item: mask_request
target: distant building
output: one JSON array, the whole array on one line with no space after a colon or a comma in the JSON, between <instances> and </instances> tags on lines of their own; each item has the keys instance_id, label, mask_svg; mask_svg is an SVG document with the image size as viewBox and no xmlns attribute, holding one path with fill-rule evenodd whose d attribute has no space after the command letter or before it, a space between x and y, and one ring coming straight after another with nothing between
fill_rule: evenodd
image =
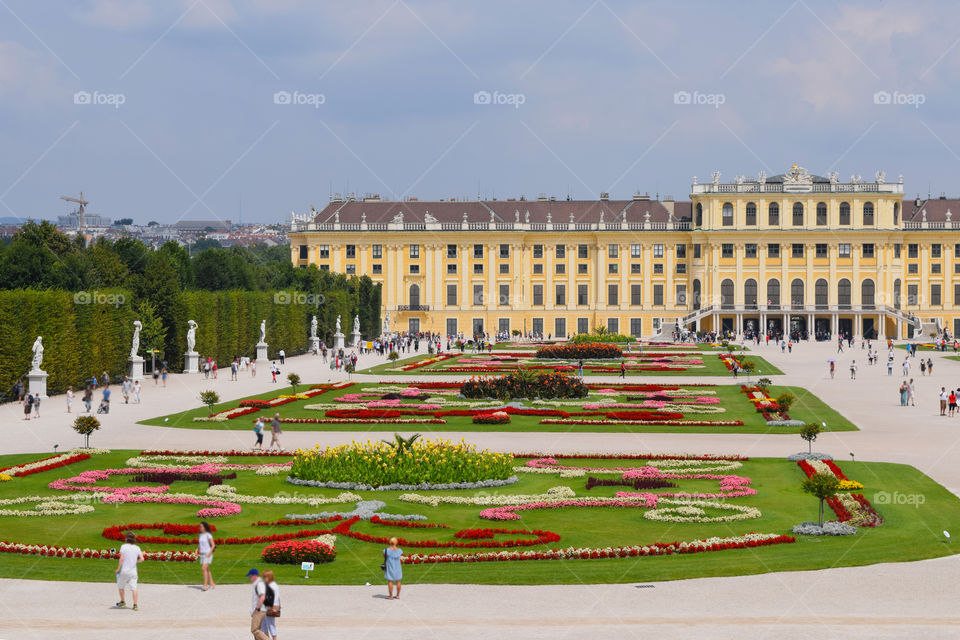
<instances>
[{"instance_id":1,"label":"distant building","mask_svg":"<svg viewBox=\"0 0 960 640\"><path fill-rule=\"evenodd\" d=\"M81 218L83 219L83 228L98 227L107 227L111 226L112 222L110 218L98 214L73 212L65 216L58 216L58 221L57 225L61 230L68 231L79 229Z\"/></svg>"},{"instance_id":2,"label":"distant building","mask_svg":"<svg viewBox=\"0 0 960 640\"><path fill-rule=\"evenodd\" d=\"M229 232L233 226L230 220L183 220L175 223L173 226L178 232L203 232L208 230L212 230L216 232Z\"/></svg>"}]
</instances>

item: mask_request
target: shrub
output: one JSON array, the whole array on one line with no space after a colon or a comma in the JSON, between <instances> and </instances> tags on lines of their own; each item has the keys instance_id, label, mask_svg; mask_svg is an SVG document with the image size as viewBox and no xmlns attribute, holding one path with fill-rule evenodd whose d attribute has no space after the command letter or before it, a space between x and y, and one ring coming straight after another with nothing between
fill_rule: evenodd
<instances>
[{"instance_id":1,"label":"shrub","mask_svg":"<svg viewBox=\"0 0 960 640\"><path fill-rule=\"evenodd\" d=\"M395 351L391 351L388 355L387 359L390 361L395 361L399 359L399 354Z\"/></svg>"},{"instance_id":2,"label":"shrub","mask_svg":"<svg viewBox=\"0 0 960 640\"><path fill-rule=\"evenodd\" d=\"M292 388L294 393L296 393L296 387L300 384L301 380L300 376L295 373L290 373L287 375L287 379Z\"/></svg>"},{"instance_id":3,"label":"shrub","mask_svg":"<svg viewBox=\"0 0 960 640\"><path fill-rule=\"evenodd\" d=\"M303 562L325 563L332 562L336 556L336 551L334 547L316 540L292 540L276 542L264 548L261 557L266 562L274 564L299 564Z\"/></svg>"},{"instance_id":4,"label":"shrub","mask_svg":"<svg viewBox=\"0 0 960 640\"><path fill-rule=\"evenodd\" d=\"M472 421L475 424L507 424L511 422L510 415L503 411L495 411L497 412L485 413L479 413L474 415Z\"/></svg>"},{"instance_id":5,"label":"shrub","mask_svg":"<svg viewBox=\"0 0 960 640\"><path fill-rule=\"evenodd\" d=\"M812 453L812 442L816 440L822 429L820 425L815 423L810 423L803 426L799 432L802 439L808 442L808 453Z\"/></svg>"},{"instance_id":6,"label":"shrub","mask_svg":"<svg viewBox=\"0 0 960 640\"><path fill-rule=\"evenodd\" d=\"M772 379L764 377L757 380L756 385L760 389L765 391L772 383Z\"/></svg>"},{"instance_id":7,"label":"shrub","mask_svg":"<svg viewBox=\"0 0 960 640\"><path fill-rule=\"evenodd\" d=\"M537 350L535 357L543 359L562 359L569 360L592 359L620 359L624 353L621 348L613 344L598 342L589 342L581 344L567 344L546 346Z\"/></svg>"},{"instance_id":8,"label":"shrub","mask_svg":"<svg viewBox=\"0 0 960 640\"><path fill-rule=\"evenodd\" d=\"M88 415L81 415L74 420L73 429L79 434L85 436L85 446L89 448L90 435L101 427L99 420L92 416Z\"/></svg>"},{"instance_id":9,"label":"shrub","mask_svg":"<svg viewBox=\"0 0 960 640\"><path fill-rule=\"evenodd\" d=\"M834 474L816 473L805 479L801 485L801 489L805 492L817 497L819 501L819 525L823 527L823 505L824 501L835 496L839 487L839 480Z\"/></svg>"},{"instance_id":10,"label":"shrub","mask_svg":"<svg viewBox=\"0 0 960 640\"><path fill-rule=\"evenodd\" d=\"M210 415L213 415L212 407L220 401L220 398L218 393L212 390L205 390L200 393L200 399L203 404L207 405Z\"/></svg>"},{"instance_id":11,"label":"shrub","mask_svg":"<svg viewBox=\"0 0 960 640\"><path fill-rule=\"evenodd\" d=\"M355 372L355 365L351 363L349 363L344 366L344 370L349 374L351 374Z\"/></svg>"},{"instance_id":12,"label":"shrub","mask_svg":"<svg viewBox=\"0 0 960 640\"><path fill-rule=\"evenodd\" d=\"M788 392L782 392L775 400L780 409L782 413L787 413L796 399L796 398L792 393Z\"/></svg>"},{"instance_id":13,"label":"shrub","mask_svg":"<svg viewBox=\"0 0 960 640\"><path fill-rule=\"evenodd\" d=\"M504 376L494 377L474 378L461 384L460 392L467 398L497 398L505 401L514 398L582 398L587 396L589 392L585 384L578 378L561 373L538 373L526 369L522 369Z\"/></svg>"},{"instance_id":14,"label":"shrub","mask_svg":"<svg viewBox=\"0 0 960 640\"><path fill-rule=\"evenodd\" d=\"M294 478L324 482L354 482L378 487L398 483L405 484L471 482L494 479L503 480L513 475L514 460L513 455L479 451L472 445L439 440L418 440L401 452L392 444L377 442L354 443L322 449L318 445L311 449L297 451L290 472Z\"/></svg>"}]
</instances>

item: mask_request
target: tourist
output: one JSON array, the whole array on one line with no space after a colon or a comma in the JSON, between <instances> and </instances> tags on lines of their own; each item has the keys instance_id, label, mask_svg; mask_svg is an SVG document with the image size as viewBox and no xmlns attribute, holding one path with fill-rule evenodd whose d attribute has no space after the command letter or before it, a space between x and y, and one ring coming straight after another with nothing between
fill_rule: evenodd
<instances>
[{"instance_id":1,"label":"tourist","mask_svg":"<svg viewBox=\"0 0 960 640\"><path fill-rule=\"evenodd\" d=\"M158 386L159 379L160 377L160 373L159 371L155 366L152 373L152 376L155 386Z\"/></svg>"},{"instance_id":2,"label":"tourist","mask_svg":"<svg viewBox=\"0 0 960 640\"><path fill-rule=\"evenodd\" d=\"M33 409L34 411L34 417L39 418L40 416L40 411L41 397L38 391L34 395Z\"/></svg>"},{"instance_id":3,"label":"tourist","mask_svg":"<svg viewBox=\"0 0 960 640\"><path fill-rule=\"evenodd\" d=\"M131 532L127 532L125 536L125 542L120 548L117 568L115 572L120 601L116 603L116 607L125 608L125 588L129 585L133 598L133 611L138 610L138 574L137 565L144 560L143 552L136 544L136 536Z\"/></svg>"},{"instance_id":4,"label":"tourist","mask_svg":"<svg viewBox=\"0 0 960 640\"><path fill-rule=\"evenodd\" d=\"M900 406L908 406L908 399L909 389L907 385L906 381L903 381L899 387L900 399Z\"/></svg>"},{"instance_id":5,"label":"tourist","mask_svg":"<svg viewBox=\"0 0 960 640\"><path fill-rule=\"evenodd\" d=\"M251 362L250 360L250 367L251 377L255 377L256 375L256 361L252 360Z\"/></svg>"},{"instance_id":6,"label":"tourist","mask_svg":"<svg viewBox=\"0 0 960 640\"><path fill-rule=\"evenodd\" d=\"M280 424L279 413L276 413L271 421L271 439L270 448L271 450L275 444L278 450L282 450L279 440L279 435L282 433Z\"/></svg>"},{"instance_id":7,"label":"tourist","mask_svg":"<svg viewBox=\"0 0 960 640\"><path fill-rule=\"evenodd\" d=\"M141 393L142 387L140 381L136 380L133 384L133 394L134 402L138 405L141 401Z\"/></svg>"},{"instance_id":8,"label":"tourist","mask_svg":"<svg viewBox=\"0 0 960 640\"><path fill-rule=\"evenodd\" d=\"M102 403L107 405L109 408L110 397L112 392L108 387L104 387L102 394Z\"/></svg>"},{"instance_id":9,"label":"tourist","mask_svg":"<svg viewBox=\"0 0 960 640\"><path fill-rule=\"evenodd\" d=\"M110 382L110 377L107 371L103 371L102 376L102 386L105 387L105 388L109 386Z\"/></svg>"},{"instance_id":10,"label":"tourist","mask_svg":"<svg viewBox=\"0 0 960 640\"><path fill-rule=\"evenodd\" d=\"M835 361L830 359L829 364L829 372L831 379L833 379L835 374Z\"/></svg>"},{"instance_id":11,"label":"tourist","mask_svg":"<svg viewBox=\"0 0 960 640\"><path fill-rule=\"evenodd\" d=\"M792 340L787 343L788 353L792 353Z\"/></svg>"},{"instance_id":12,"label":"tourist","mask_svg":"<svg viewBox=\"0 0 960 640\"><path fill-rule=\"evenodd\" d=\"M268 636L261 630L262 622L265 617L266 609L263 604L265 599L266 589L265 584L261 578L259 572L256 568L252 568L246 575L253 586L251 608L250 613L251 617L250 630L255 640L268 640Z\"/></svg>"},{"instance_id":13,"label":"tourist","mask_svg":"<svg viewBox=\"0 0 960 640\"><path fill-rule=\"evenodd\" d=\"M129 400L132 389L132 385L129 378L125 376L121 386L122 395L123 395L125 404L129 404Z\"/></svg>"},{"instance_id":14,"label":"tourist","mask_svg":"<svg viewBox=\"0 0 960 640\"><path fill-rule=\"evenodd\" d=\"M272 362L270 368L271 373L272 377L272 382L275 383L277 382L277 375L279 371L279 370L275 362Z\"/></svg>"},{"instance_id":15,"label":"tourist","mask_svg":"<svg viewBox=\"0 0 960 640\"><path fill-rule=\"evenodd\" d=\"M275 580L274 572L266 569L263 573L263 579L266 587L265 592L264 605L266 613L261 624L261 631L270 636L273 640L277 640L277 619L280 613L280 609L279 588Z\"/></svg>"},{"instance_id":16,"label":"tourist","mask_svg":"<svg viewBox=\"0 0 960 640\"><path fill-rule=\"evenodd\" d=\"M954 390L950 390L948 397L948 402L949 416L953 417L957 409L957 396Z\"/></svg>"},{"instance_id":17,"label":"tourist","mask_svg":"<svg viewBox=\"0 0 960 640\"><path fill-rule=\"evenodd\" d=\"M932 376L933 370L933 364L932 359L928 357L927 362L927 370L929 375Z\"/></svg>"},{"instance_id":18,"label":"tourist","mask_svg":"<svg viewBox=\"0 0 960 640\"><path fill-rule=\"evenodd\" d=\"M915 386L914 379L910 378L907 386L908 388L908 399L911 406L915 406Z\"/></svg>"},{"instance_id":19,"label":"tourist","mask_svg":"<svg viewBox=\"0 0 960 640\"><path fill-rule=\"evenodd\" d=\"M238 364L235 358L231 363L231 381L238 381Z\"/></svg>"},{"instance_id":20,"label":"tourist","mask_svg":"<svg viewBox=\"0 0 960 640\"><path fill-rule=\"evenodd\" d=\"M892 360L888 360L887 365L887 374L888 376L892 376L893 368L893 362Z\"/></svg>"},{"instance_id":21,"label":"tourist","mask_svg":"<svg viewBox=\"0 0 960 640\"><path fill-rule=\"evenodd\" d=\"M389 538L389 546L383 550L383 554L384 560L383 567L388 585L388 599L399 599L401 590L402 572L401 558L404 552L398 546L398 539L394 537ZM394 589L396 593L394 596Z\"/></svg>"},{"instance_id":22,"label":"tourist","mask_svg":"<svg viewBox=\"0 0 960 640\"><path fill-rule=\"evenodd\" d=\"M165 366L161 369L161 373L162 385L163 387L167 387L166 386L168 375L168 370L166 366Z\"/></svg>"},{"instance_id":23,"label":"tourist","mask_svg":"<svg viewBox=\"0 0 960 640\"><path fill-rule=\"evenodd\" d=\"M941 392L939 393L940 409L940 415L945 417L949 399L949 394L946 390L945 387L941 387Z\"/></svg>"},{"instance_id":24,"label":"tourist","mask_svg":"<svg viewBox=\"0 0 960 640\"><path fill-rule=\"evenodd\" d=\"M212 361L211 364L211 370L213 379L215 380L217 379L218 367L217 361Z\"/></svg>"},{"instance_id":25,"label":"tourist","mask_svg":"<svg viewBox=\"0 0 960 640\"><path fill-rule=\"evenodd\" d=\"M622 360L620 366L620 378L625 378L625 361Z\"/></svg>"},{"instance_id":26,"label":"tourist","mask_svg":"<svg viewBox=\"0 0 960 640\"><path fill-rule=\"evenodd\" d=\"M583 370L584 364L582 359L578 361L578 377L583 378L584 374Z\"/></svg>"},{"instance_id":27,"label":"tourist","mask_svg":"<svg viewBox=\"0 0 960 640\"><path fill-rule=\"evenodd\" d=\"M17 400L22 402L24 394L24 384L22 379L18 379L14 385L14 394L17 398Z\"/></svg>"},{"instance_id":28,"label":"tourist","mask_svg":"<svg viewBox=\"0 0 960 640\"><path fill-rule=\"evenodd\" d=\"M200 533L198 539L198 555L201 566L203 581L202 591L215 588L210 569L216 544L213 538L210 525L206 522L200 522Z\"/></svg>"},{"instance_id":29,"label":"tourist","mask_svg":"<svg viewBox=\"0 0 960 640\"><path fill-rule=\"evenodd\" d=\"M281 365L285 365L285 351L281 348L278 353L278 357Z\"/></svg>"},{"instance_id":30,"label":"tourist","mask_svg":"<svg viewBox=\"0 0 960 640\"><path fill-rule=\"evenodd\" d=\"M92 399L93 391L91 386L87 385L85 389L84 393L82 397L82 401L86 409L86 412L89 413L92 408Z\"/></svg>"},{"instance_id":31,"label":"tourist","mask_svg":"<svg viewBox=\"0 0 960 640\"><path fill-rule=\"evenodd\" d=\"M920 365L921 375L924 376L926 375L926 362L922 359L921 358Z\"/></svg>"},{"instance_id":32,"label":"tourist","mask_svg":"<svg viewBox=\"0 0 960 640\"><path fill-rule=\"evenodd\" d=\"M66 393L66 401L67 413L72 413L72 409L74 393L72 387L73 386L68 386Z\"/></svg>"},{"instance_id":33,"label":"tourist","mask_svg":"<svg viewBox=\"0 0 960 640\"><path fill-rule=\"evenodd\" d=\"M855 360L852 360L850 366L850 375L851 379L856 379L857 365Z\"/></svg>"},{"instance_id":34,"label":"tourist","mask_svg":"<svg viewBox=\"0 0 960 640\"><path fill-rule=\"evenodd\" d=\"M907 377L909 373L910 369L910 363L908 357L905 357L905 358L902 365L903 375L905 377Z\"/></svg>"},{"instance_id":35,"label":"tourist","mask_svg":"<svg viewBox=\"0 0 960 640\"><path fill-rule=\"evenodd\" d=\"M256 442L253 448L255 450L262 450L263 436L263 430L264 426L263 422L262 417L258 417L255 422L254 430L256 437Z\"/></svg>"},{"instance_id":36,"label":"tourist","mask_svg":"<svg viewBox=\"0 0 960 640\"><path fill-rule=\"evenodd\" d=\"M843 339L841 336L838 340L838 353L843 353Z\"/></svg>"},{"instance_id":37,"label":"tourist","mask_svg":"<svg viewBox=\"0 0 960 640\"><path fill-rule=\"evenodd\" d=\"M34 398L30 393L26 393L22 401L24 409L24 420L30 420L31 415L33 406Z\"/></svg>"}]
</instances>

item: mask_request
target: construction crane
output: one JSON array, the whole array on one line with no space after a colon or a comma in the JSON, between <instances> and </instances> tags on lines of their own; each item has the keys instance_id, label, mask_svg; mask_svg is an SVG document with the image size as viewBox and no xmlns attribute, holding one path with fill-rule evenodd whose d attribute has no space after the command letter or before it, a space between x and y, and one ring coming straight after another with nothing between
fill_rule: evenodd
<instances>
[{"instance_id":1,"label":"construction crane","mask_svg":"<svg viewBox=\"0 0 960 640\"><path fill-rule=\"evenodd\" d=\"M78 209L76 213L78 217L77 230L78 235L83 235L83 230L85 206L89 204L83 197L83 192L81 191L78 198L70 196L60 196L60 199L65 201L77 203L78 205Z\"/></svg>"}]
</instances>

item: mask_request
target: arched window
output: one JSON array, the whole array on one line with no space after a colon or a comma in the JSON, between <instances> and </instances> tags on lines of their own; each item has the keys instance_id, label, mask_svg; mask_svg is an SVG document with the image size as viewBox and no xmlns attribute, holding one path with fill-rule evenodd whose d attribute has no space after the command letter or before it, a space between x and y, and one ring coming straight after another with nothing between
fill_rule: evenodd
<instances>
[{"instance_id":1,"label":"arched window","mask_svg":"<svg viewBox=\"0 0 960 640\"><path fill-rule=\"evenodd\" d=\"M409 290L409 303L411 307L416 307L420 305L420 287L416 284L411 284Z\"/></svg>"},{"instance_id":2,"label":"arched window","mask_svg":"<svg viewBox=\"0 0 960 640\"><path fill-rule=\"evenodd\" d=\"M815 305L819 308L827 307L829 303L829 289L828 280L821 278L816 281L815 286Z\"/></svg>"},{"instance_id":3,"label":"arched window","mask_svg":"<svg viewBox=\"0 0 960 640\"><path fill-rule=\"evenodd\" d=\"M773 202L768 205L768 225L773 226L780 226L780 215L779 204Z\"/></svg>"},{"instance_id":4,"label":"arched window","mask_svg":"<svg viewBox=\"0 0 960 640\"><path fill-rule=\"evenodd\" d=\"M816 226L826 226L828 222L827 209L827 205L823 202L819 202L816 206Z\"/></svg>"},{"instance_id":5,"label":"arched window","mask_svg":"<svg viewBox=\"0 0 960 640\"><path fill-rule=\"evenodd\" d=\"M901 308L901 303L902 287L900 279L895 279L894 281L893 288L894 306L897 310Z\"/></svg>"},{"instance_id":6,"label":"arched window","mask_svg":"<svg viewBox=\"0 0 960 640\"><path fill-rule=\"evenodd\" d=\"M866 202L863 206L863 222L864 226L874 226L874 206L872 202Z\"/></svg>"},{"instance_id":7,"label":"arched window","mask_svg":"<svg viewBox=\"0 0 960 640\"><path fill-rule=\"evenodd\" d=\"M871 307L875 305L875 282L871 279L866 279L862 281L861 288L861 305L865 307Z\"/></svg>"},{"instance_id":8,"label":"arched window","mask_svg":"<svg viewBox=\"0 0 960 640\"><path fill-rule=\"evenodd\" d=\"M734 304L734 282L730 279L724 279L721 283L721 306L724 308L731 308Z\"/></svg>"},{"instance_id":9,"label":"arched window","mask_svg":"<svg viewBox=\"0 0 960 640\"><path fill-rule=\"evenodd\" d=\"M696 213L695 224L697 227L701 227L703 223L703 210L702 203L697 203L696 208Z\"/></svg>"},{"instance_id":10,"label":"arched window","mask_svg":"<svg viewBox=\"0 0 960 640\"><path fill-rule=\"evenodd\" d=\"M804 280L797 278L791 282L791 304L796 305L804 305Z\"/></svg>"},{"instance_id":11,"label":"arched window","mask_svg":"<svg viewBox=\"0 0 960 640\"><path fill-rule=\"evenodd\" d=\"M838 282L838 305L842 308L849 308L851 304L851 284L849 280L844 278Z\"/></svg>"},{"instance_id":12,"label":"arched window","mask_svg":"<svg viewBox=\"0 0 960 640\"><path fill-rule=\"evenodd\" d=\"M746 280L744 283L744 300L746 308L751 309L756 309L758 301L757 297L758 293L758 286L756 280L751 278Z\"/></svg>"},{"instance_id":13,"label":"arched window","mask_svg":"<svg viewBox=\"0 0 960 640\"><path fill-rule=\"evenodd\" d=\"M776 279L770 279L767 283L767 304L773 307L777 307L780 303L780 282Z\"/></svg>"},{"instance_id":14,"label":"arched window","mask_svg":"<svg viewBox=\"0 0 960 640\"><path fill-rule=\"evenodd\" d=\"M752 202L748 202L746 206L745 219L745 224L749 226L756 226L757 222L757 211L756 204Z\"/></svg>"},{"instance_id":15,"label":"arched window","mask_svg":"<svg viewBox=\"0 0 960 640\"><path fill-rule=\"evenodd\" d=\"M850 209L850 204L847 202L841 202L839 209L839 225L849 226L851 224Z\"/></svg>"},{"instance_id":16,"label":"arched window","mask_svg":"<svg viewBox=\"0 0 960 640\"><path fill-rule=\"evenodd\" d=\"M701 283L699 279L693 279L693 309L695 310L701 308Z\"/></svg>"},{"instance_id":17,"label":"arched window","mask_svg":"<svg viewBox=\"0 0 960 640\"><path fill-rule=\"evenodd\" d=\"M722 205L722 226L732 226L734 219L733 207L732 203L727 202Z\"/></svg>"},{"instance_id":18,"label":"arched window","mask_svg":"<svg viewBox=\"0 0 960 640\"><path fill-rule=\"evenodd\" d=\"M804 222L804 208L802 203L798 202L793 204L792 213L792 222L793 226L803 226Z\"/></svg>"},{"instance_id":19,"label":"arched window","mask_svg":"<svg viewBox=\"0 0 960 640\"><path fill-rule=\"evenodd\" d=\"M895 202L893 209L893 223L895 227L899 224L899 220L900 202Z\"/></svg>"}]
</instances>

